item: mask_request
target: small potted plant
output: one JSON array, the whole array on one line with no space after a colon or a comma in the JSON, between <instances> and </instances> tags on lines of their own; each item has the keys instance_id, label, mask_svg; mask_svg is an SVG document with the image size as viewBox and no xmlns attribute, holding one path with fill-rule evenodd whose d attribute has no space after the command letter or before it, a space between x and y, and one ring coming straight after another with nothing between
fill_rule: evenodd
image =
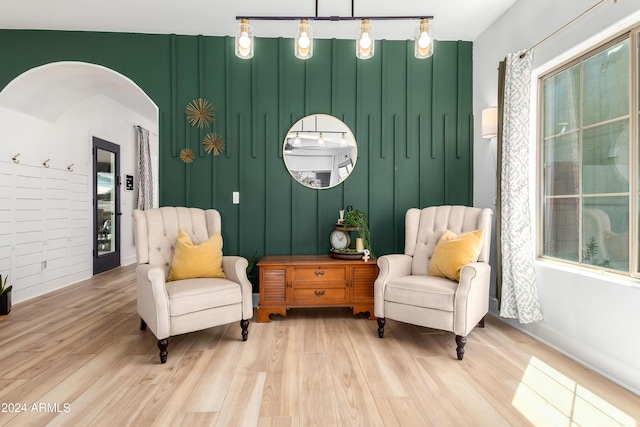
<instances>
[{"instance_id":1,"label":"small potted plant","mask_svg":"<svg viewBox=\"0 0 640 427\"><path fill-rule=\"evenodd\" d=\"M0 316L4 315L8 315L11 310L11 294L12 286L7 286L8 275L4 277L4 281L0 273Z\"/></svg>"},{"instance_id":2,"label":"small potted plant","mask_svg":"<svg viewBox=\"0 0 640 427\"><path fill-rule=\"evenodd\" d=\"M363 240L363 244L364 248L369 250L372 257L375 256L373 250L371 246L369 226L367 217L365 213L359 210L349 210L346 215L343 221L343 225L347 227L355 227Z\"/></svg>"}]
</instances>

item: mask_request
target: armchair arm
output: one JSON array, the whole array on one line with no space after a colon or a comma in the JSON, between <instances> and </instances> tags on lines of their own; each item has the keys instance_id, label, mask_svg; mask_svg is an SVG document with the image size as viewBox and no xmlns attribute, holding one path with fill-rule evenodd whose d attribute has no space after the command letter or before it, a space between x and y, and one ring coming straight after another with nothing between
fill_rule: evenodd
<instances>
[{"instance_id":1,"label":"armchair arm","mask_svg":"<svg viewBox=\"0 0 640 427\"><path fill-rule=\"evenodd\" d=\"M253 317L252 284L248 279L246 269L248 266L248 262L245 258L237 256L223 256L222 261L222 267L227 279L237 283L241 286L243 310L243 319L247 320Z\"/></svg>"},{"instance_id":2,"label":"armchair arm","mask_svg":"<svg viewBox=\"0 0 640 427\"><path fill-rule=\"evenodd\" d=\"M137 289L137 305L139 314L159 340L170 337L170 323L169 300L165 285L166 280L163 268L146 264L141 264L136 267Z\"/></svg>"},{"instance_id":3,"label":"armchair arm","mask_svg":"<svg viewBox=\"0 0 640 427\"><path fill-rule=\"evenodd\" d=\"M476 262L464 266L461 271L460 281L455 296L454 319L454 331L457 335L466 336L486 314L489 308L490 274L491 267L488 263L480 262Z\"/></svg>"},{"instance_id":4,"label":"armchair arm","mask_svg":"<svg viewBox=\"0 0 640 427\"><path fill-rule=\"evenodd\" d=\"M411 274L412 256L401 254L392 254L379 257L377 261L380 270L377 278L374 284L374 314L376 317L385 318L384 305L384 301L385 287L387 283L395 278L409 275Z\"/></svg>"}]
</instances>

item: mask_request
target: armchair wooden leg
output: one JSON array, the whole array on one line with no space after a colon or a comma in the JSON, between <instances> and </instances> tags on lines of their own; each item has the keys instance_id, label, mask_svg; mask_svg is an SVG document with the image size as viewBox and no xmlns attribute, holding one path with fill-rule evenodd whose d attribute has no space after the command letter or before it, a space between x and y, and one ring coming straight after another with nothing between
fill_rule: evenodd
<instances>
[{"instance_id":1,"label":"armchair wooden leg","mask_svg":"<svg viewBox=\"0 0 640 427\"><path fill-rule=\"evenodd\" d=\"M485 317L487 316L485 316L479 321L477 326L481 328L485 328Z\"/></svg>"},{"instance_id":2,"label":"armchair wooden leg","mask_svg":"<svg viewBox=\"0 0 640 427\"><path fill-rule=\"evenodd\" d=\"M382 339L384 334L384 328L386 323L386 319L384 318L377 318L378 328L378 334L380 339Z\"/></svg>"},{"instance_id":3,"label":"armchair wooden leg","mask_svg":"<svg viewBox=\"0 0 640 427\"><path fill-rule=\"evenodd\" d=\"M141 317L140 322L140 330L143 331L147 329L147 325L145 321Z\"/></svg>"},{"instance_id":4,"label":"armchair wooden leg","mask_svg":"<svg viewBox=\"0 0 640 427\"><path fill-rule=\"evenodd\" d=\"M167 359L167 355L168 339L164 339L158 340L158 347L160 351L159 355L162 364L166 363Z\"/></svg>"},{"instance_id":5,"label":"armchair wooden leg","mask_svg":"<svg viewBox=\"0 0 640 427\"><path fill-rule=\"evenodd\" d=\"M245 319L242 319L240 323L242 330L242 340L245 341L247 340L248 336L248 329L249 321Z\"/></svg>"},{"instance_id":6,"label":"armchair wooden leg","mask_svg":"<svg viewBox=\"0 0 640 427\"><path fill-rule=\"evenodd\" d=\"M464 347L467 341L466 337L461 337L463 336L456 335L455 339L457 344L457 356L458 360L462 360L465 352Z\"/></svg>"}]
</instances>

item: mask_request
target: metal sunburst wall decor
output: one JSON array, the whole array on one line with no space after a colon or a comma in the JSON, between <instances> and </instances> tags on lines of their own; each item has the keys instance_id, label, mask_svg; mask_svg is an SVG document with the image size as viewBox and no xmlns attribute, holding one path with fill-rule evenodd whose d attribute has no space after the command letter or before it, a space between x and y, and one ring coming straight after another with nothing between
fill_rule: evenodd
<instances>
[{"instance_id":1,"label":"metal sunburst wall decor","mask_svg":"<svg viewBox=\"0 0 640 427\"><path fill-rule=\"evenodd\" d=\"M212 104L207 100L202 98L198 98L191 101L187 106L185 111L187 119L192 126L197 126L201 129L208 126L215 121L215 110Z\"/></svg>"},{"instance_id":2,"label":"metal sunburst wall decor","mask_svg":"<svg viewBox=\"0 0 640 427\"><path fill-rule=\"evenodd\" d=\"M213 150L213 155L218 156L225 148L225 143L223 137L217 133L211 132L204 137L202 143L206 152L210 154Z\"/></svg>"},{"instance_id":3,"label":"metal sunburst wall decor","mask_svg":"<svg viewBox=\"0 0 640 427\"><path fill-rule=\"evenodd\" d=\"M180 151L180 157L181 161L187 164L188 164L192 163L195 159L195 154L193 150L189 148L185 148Z\"/></svg>"}]
</instances>

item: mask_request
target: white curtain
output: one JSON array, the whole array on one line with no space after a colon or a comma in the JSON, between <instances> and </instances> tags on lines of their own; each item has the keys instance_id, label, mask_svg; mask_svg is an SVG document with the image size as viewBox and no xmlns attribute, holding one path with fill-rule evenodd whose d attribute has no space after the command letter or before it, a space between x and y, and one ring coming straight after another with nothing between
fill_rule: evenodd
<instances>
[{"instance_id":1,"label":"white curtain","mask_svg":"<svg viewBox=\"0 0 640 427\"><path fill-rule=\"evenodd\" d=\"M530 214L529 167L530 160L529 149L530 99L532 53L508 54L506 61L506 71L505 75L501 173L501 202L500 211L501 217L502 289L500 315L506 318L517 318L522 323L531 323L542 319L533 264L533 243Z\"/></svg>"},{"instance_id":2,"label":"white curtain","mask_svg":"<svg viewBox=\"0 0 640 427\"><path fill-rule=\"evenodd\" d=\"M149 140L149 131L140 126L136 126L138 148L137 201L137 208L143 210L153 208L153 184L152 167Z\"/></svg>"}]
</instances>

